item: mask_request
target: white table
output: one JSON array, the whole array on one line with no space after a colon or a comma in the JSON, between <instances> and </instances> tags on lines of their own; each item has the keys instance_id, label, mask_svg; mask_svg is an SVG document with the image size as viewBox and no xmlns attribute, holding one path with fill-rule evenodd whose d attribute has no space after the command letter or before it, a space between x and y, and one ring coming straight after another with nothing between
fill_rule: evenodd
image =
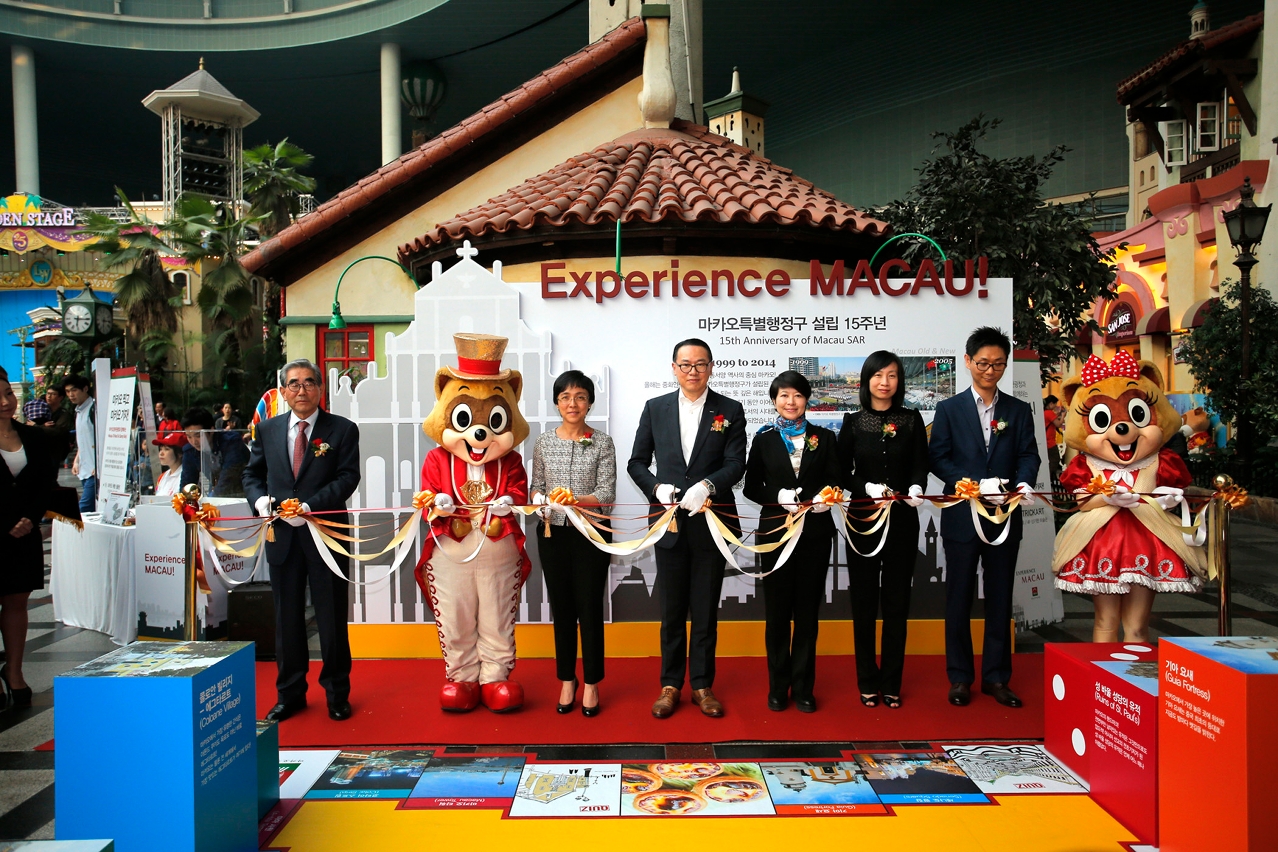
<instances>
[{"instance_id":1,"label":"white table","mask_svg":"<svg viewBox=\"0 0 1278 852\"><path fill-rule=\"evenodd\" d=\"M138 617L134 573L136 528L106 525L90 516L84 522L84 530L59 520L53 522L51 545L51 577L50 584L55 619L68 625L86 628L108 634L116 644L125 645L136 639Z\"/></svg>"}]
</instances>

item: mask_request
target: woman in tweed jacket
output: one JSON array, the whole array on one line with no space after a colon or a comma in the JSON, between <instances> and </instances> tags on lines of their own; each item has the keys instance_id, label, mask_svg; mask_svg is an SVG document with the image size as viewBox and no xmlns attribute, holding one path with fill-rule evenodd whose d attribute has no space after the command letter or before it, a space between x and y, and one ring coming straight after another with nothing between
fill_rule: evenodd
<instances>
[{"instance_id":1,"label":"woman in tweed jacket","mask_svg":"<svg viewBox=\"0 0 1278 852\"><path fill-rule=\"evenodd\" d=\"M609 557L569 523L564 513L546 500L556 488L569 488L578 504L607 515L615 496L616 464L614 443L608 435L587 425L585 418L595 398L593 381L577 369L561 373L553 385L554 400L564 421L554 430L542 433L535 442L530 490L534 503L545 504L537 513L548 523L549 537L541 529L535 534L553 617L557 676L562 683L557 712L568 713L572 710L578 683L575 672L578 628L582 647L583 716L596 716L600 709L597 685L604 677L604 638L603 605L607 582Z\"/></svg>"}]
</instances>

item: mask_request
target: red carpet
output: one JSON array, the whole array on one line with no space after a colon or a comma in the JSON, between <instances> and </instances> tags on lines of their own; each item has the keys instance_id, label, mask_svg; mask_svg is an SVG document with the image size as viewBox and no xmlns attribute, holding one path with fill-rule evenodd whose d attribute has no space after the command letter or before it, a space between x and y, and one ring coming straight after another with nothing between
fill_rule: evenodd
<instances>
[{"instance_id":1,"label":"red carpet","mask_svg":"<svg viewBox=\"0 0 1278 852\"><path fill-rule=\"evenodd\" d=\"M851 741L1037 739L1043 736L1043 659L1041 653L1015 656L1013 686L1026 704L1019 710L1006 709L974 688L972 704L965 708L950 707L945 699L948 687L943 656L912 656L907 659L902 709L864 708L857 699L853 657L820 657L816 687L817 713L803 715L792 707L778 714L766 708L766 664L762 657L720 657L714 690L728 712L720 719L705 718L690 702L687 685L675 715L663 721L651 717L650 708L659 692L659 661L654 658L610 658L600 690L604 710L597 717L584 719L579 710L562 716L554 712L559 686L551 659L520 660L515 674L527 693L522 710L498 716L481 707L468 714L443 713L436 698L444 677L442 660L355 660L352 676L353 719L341 723L328 720L322 691L316 685L320 662L311 663L308 708L280 725L281 747L472 744L477 745L653 743L709 743L731 741ZM274 704L275 663L257 663L257 709L259 718Z\"/></svg>"}]
</instances>

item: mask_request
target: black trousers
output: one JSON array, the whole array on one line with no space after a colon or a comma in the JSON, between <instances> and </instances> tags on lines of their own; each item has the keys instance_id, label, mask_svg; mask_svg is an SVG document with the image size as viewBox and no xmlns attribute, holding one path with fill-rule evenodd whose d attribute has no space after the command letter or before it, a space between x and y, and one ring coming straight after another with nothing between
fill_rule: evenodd
<instances>
[{"instance_id":1,"label":"black trousers","mask_svg":"<svg viewBox=\"0 0 1278 852\"><path fill-rule=\"evenodd\" d=\"M714 682L718 611L726 562L712 540L704 514L690 515L679 509L677 520L680 532L674 545L670 548L654 547L659 595L662 617L661 632L662 667L661 682L663 686L682 687L686 671L693 689L711 688ZM691 620L690 642L686 623Z\"/></svg>"},{"instance_id":2,"label":"black trousers","mask_svg":"<svg viewBox=\"0 0 1278 852\"><path fill-rule=\"evenodd\" d=\"M1012 596L1020 541L1008 541L999 546L986 545L978 539L967 542L955 542L945 538L946 568L946 649L948 677L951 683L973 683L975 678L973 648L970 627L971 608L977 585L977 565L982 564L985 611L982 677L985 683L1009 683L1011 675L1011 646L1010 621L1012 614Z\"/></svg>"},{"instance_id":3,"label":"black trousers","mask_svg":"<svg viewBox=\"0 0 1278 852\"><path fill-rule=\"evenodd\" d=\"M351 654L348 637L348 583L334 575L321 559L312 541L295 534L287 556L282 564L270 563L270 578L274 599L276 626L277 700L284 703L304 698L307 690L306 677L309 665L305 609L308 581L317 625L323 664L317 681L330 701L347 699L350 691ZM338 566L347 571L344 557L335 556Z\"/></svg>"},{"instance_id":4,"label":"black trousers","mask_svg":"<svg viewBox=\"0 0 1278 852\"><path fill-rule=\"evenodd\" d=\"M907 635L907 628L913 575L918 553L919 516L916 509L897 503L892 507L886 543L874 557L863 557L848 548L849 588L854 625L854 640L859 692L865 694L882 693L893 696L900 696ZM853 535L859 549L869 553L879 541L876 535L860 536ZM876 660L876 625L881 606L882 613L881 662Z\"/></svg>"},{"instance_id":5,"label":"black trousers","mask_svg":"<svg viewBox=\"0 0 1278 852\"><path fill-rule=\"evenodd\" d=\"M788 561L778 570L764 577L762 581L765 607L765 642L769 679L769 694L778 698L792 694L797 699L812 698L815 675L815 663L819 621L818 613L826 588L826 582L831 560L833 530L814 529L806 527ZM780 554L778 550L763 556L763 566L766 570L776 564Z\"/></svg>"},{"instance_id":6,"label":"black trousers","mask_svg":"<svg viewBox=\"0 0 1278 852\"><path fill-rule=\"evenodd\" d=\"M574 527L550 525L551 537L543 537L544 524L538 523L535 535L553 617L557 677L564 682L575 678L578 628L580 632L583 682L589 684L599 683L604 677L604 631L603 606L608 574L609 555L598 549Z\"/></svg>"}]
</instances>

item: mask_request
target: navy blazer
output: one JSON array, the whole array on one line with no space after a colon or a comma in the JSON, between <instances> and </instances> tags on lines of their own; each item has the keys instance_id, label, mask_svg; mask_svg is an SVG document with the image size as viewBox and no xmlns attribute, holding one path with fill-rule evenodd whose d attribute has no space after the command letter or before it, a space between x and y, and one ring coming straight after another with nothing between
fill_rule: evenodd
<instances>
[{"instance_id":1,"label":"navy blazer","mask_svg":"<svg viewBox=\"0 0 1278 852\"><path fill-rule=\"evenodd\" d=\"M250 452L250 459L243 472L243 487L251 508L261 496L274 497L276 507L285 500L295 497L316 512L342 510L360 482L359 428L348 419L320 410L314 426L307 438L308 444L318 440L331 448L321 456L308 448L296 479L292 470L292 456L288 444L289 412L258 423L257 435ZM286 560L295 530L302 535L303 546L312 552L315 546L308 532L278 520L273 524L275 541L266 543L267 562L279 564ZM328 520L348 524L348 514L342 512L321 516ZM338 556L339 565L346 560Z\"/></svg>"},{"instance_id":2,"label":"navy blazer","mask_svg":"<svg viewBox=\"0 0 1278 852\"><path fill-rule=\"evenodd\" d=\"M708 389L690 460L684 462L679 422L678 391L648 400L640 419L627 469L632 480L649 500L655 502L655 488L661 484L670 484L681 489L676 501L695 483L708 479L714 486L713 506L733 515L738 514L733 491L745 471L746 439L744 410L739 402ZM657 547L674 547L678 532L667 534L657 543ZM721 414L727 424L720 430L711 429L713 422ZM724 522L735 529L740 525L734 518L725 517ZM666 508L651 502L653 512ZM649 470L655 456L656 472Z\"/></svg>"},{"instance_id":3,"label":"navy blazer","mask_svg":"<svg viewBox=\"0 0 1278 852\"><path fill-rule=\"evenodd\" d=\"M973 393L970 387L937 405L928 449L932 473L943 481L946 494L953 494L958 481L966 477L974 481L994 477L1008 479L1006 487L1011 492L1022 482L1034 484L1040 463L1031 406L1008 393L1000 390L993 417L1009 424L1002 432L992 432L989 447L987 451ZM941 532L943 537L958 542L969 542L977 539L968 503L962 503L942 510ZM1007 541L1018 542L1022 535L1022 519L1018 508L1007 522L1012 524ZM1003 531L996 525L982 520L986 538L992 541Z\"/></svg>"}]
</instances>

